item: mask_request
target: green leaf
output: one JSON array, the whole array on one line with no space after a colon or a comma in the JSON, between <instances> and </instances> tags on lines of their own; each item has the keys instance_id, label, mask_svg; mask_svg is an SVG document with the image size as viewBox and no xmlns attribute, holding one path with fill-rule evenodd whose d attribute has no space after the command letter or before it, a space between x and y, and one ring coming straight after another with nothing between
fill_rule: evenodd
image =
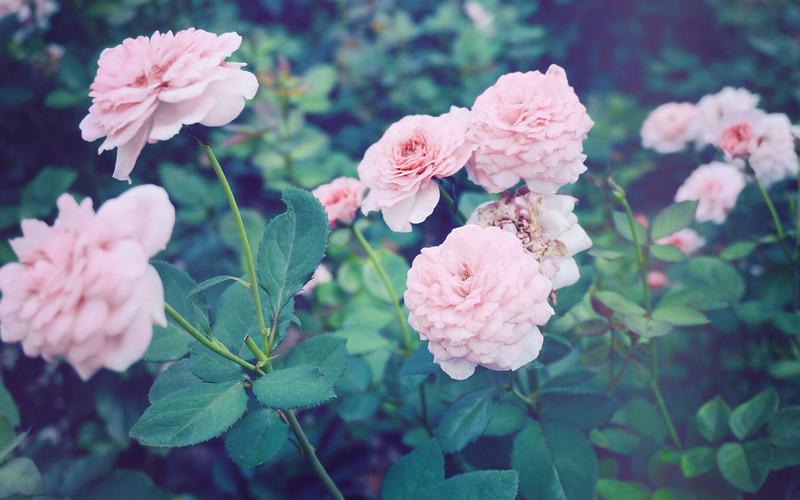
<instances>
[{"instance_id":1,"label":"green leaf","mask_svg":"<svg viewBox=\"0 0 800 500\"><path fill-rule=\"evenodd\" d=\"M689 225L693 222L698 202L696 201L686 201L684 202L674 203L663 210L654 218L651 231L652 239L657 240L671 235Z\"/></svg>"},{"instance_id":2,"label":"green leaf","mask_svg":"<svg viewBox=\"0 0 800 500\"><path fill-rule=\"evenodd\" d=\"M601 303L613 311L623 315L638 316L644 315L646 312L644 308L616 292L605 290L596 293L595 296Z\"/></svg>"},{"instance_id":3,"label":"green leaf","mask_svg":"<svg viewBox=\"0 0 800 500\"><path fill-rule=\"evenodd\" d=\"M308 192L295 188L288 188L283 191L282 199L286 206L286 211L272 219L267 226L258 248L258 275L260 285L266 290L273 314L277 314L310 278L324 256L328 233L328 223L326 213L318 200Z\"/></svg>"},{"instance_id":4,"label":"green leaf","mask_svg":"<svg viewBox=\"0 0 800 500\"><path fill-rule=\"evenodd\" d=\"M651 500L698 500L697 494L691 491L668 487L657 490L653 493Z\"/></svg>"},{"instance_id":5,"label":"green leaf","mask_svg":"<svg viewBox=\"0 0 800 500\"><path fill-rule=\"evenodd\" d=\"M169 497L158 489L150 477L140 471L117 469L94 485L86 496L86 500L106 500L110 498L117 500L140 500L144 499L153 500L167 500Z\"/></svg>"},{"instance_id":6,"label":"green leaf","mask_svg":"<svg viewBox=\"0 0 800 500\"><path fill-rule=\"evenodd\" d=\"M393 344L378 332L370 330L355 329L353 330L344 330L335 332L331 335L344 339L346 343L347 352L352 355L358 355L391 348Z\"/></svg>"},{"instance_id":7,"label":"green leaf","mask_svg":"<svg viewBox=\"0 0 800 500\"><path fill-rule=\"evenodd\" d=\"M437 369L437 365L433 362L433 357L428 348L428 344L426 342L420 344L418 348L413 352L403 364L399 372L400 376L419 375L426 375L436 373Z\"/></svg>"},{"instance_id":8,"label":"green leaf","mask_svg":"<svg viewBox=\"0 0 800 500\"><path fill-rule=\"evenodd\" d=\"M701 406L696 414L698 428L699 432L705 439L711 443L717 442L726 436L729 428L729 421L731 410L727 403L718 395Z\"/></svg>"},{"instance_id":9,"label":"green leaf","mask_svg":"<svg viewBox=\"0 0 800 500\"><path fill-rule=\"evenodd\" d=\"M143 357L144 361L157 362L173 361L184 357L189 351L189 344L193 340L191 336L182 329L170 324L166 328L155 325L153 328L153 338L148 348Z\"/></svg>"},{"instance_id":10,"label":"green leaf","mask_svg":"<svg viewBox=\"0 0 800 500\"><path fill-rule=\"evenodd\" d=\"M619 408L619 404L604 392L581 388L565 388L561 389L548 389L541 391L539 399L540 415L543 421L556 421L571 424L583 428L590 428L597 427L608 421Z\"/></svg>"},{"instance_id":11,"label":"green leaf","mask_svg":"<svg viewBox=\"0 0 800 500\"><path fill-rule=\"evenodd\" d=\"M433 487L425 498L435 499L482 500L490 499L495 500L514 500L517 495L519 478L516 471L483 470L465 473L450 478Z\"/></svg>"},{"instance_id":12,"label":"green leaf","mask_svg":"<svg viewBox=\"0 0 800 500\"><path fill-rule=\"evenodd\" d=\"M547 334L544 338L543 346L539 355L537 361L544 364L548 364L563 358L571 352L572 348L571 344L564 338L558 335L552 334Z\"/></svg>"},{"instance_id":13,"label":"green leaf","mask_svg":"<svg viewBox=\"0 0 800 500\"><path fill-rule=\"evenodd\" d=\"M495 403L491 417L486 429L483 434L487 436L503 436L511 434L521 429L526 423L526 412L518 406L506 403Z\"/></svg>"},{"instance_id":14,"label":"green leaf","mask_svg":"<svg viewBox=\"0 0 800 500\"><path fill-rule=\"evenodd\" d=\"M341 418L346 422L354 422L367 419L373 416L380 404L380 399L374 394L363 394L357 393L343 396L338 408L338 412Z\"/></svg>"},{"instance_id":15,"label":"green leaf","mask_svg":"<svg viewBox=\"0 0 800 500\"><path fill-rule=\"evenodd\" d=\"M170 394L183 389L188 386L201 383L201 381L193 375L190 366L190 360L184 359L172 364L164 372L160 373L149 390L148 399L152 403Z\"/></svg>"},{"instance_id":16,"label":"green leaf","mask_svg":"<svg viewBox=\"0 0 800 500\"><path fill-rule=\"evenodd\" d=\"M172 200L184 205L202 205L206 204L210 197L210 190L206 183L201 176L196 173L196 169L191 169L183 168L171 165L163 165L159 170L159 174L164 187L168 192Z\"/></svg>"},{"instance_id":17,"label":"green leaf","mask_svg":"<svg viewBox=\"0 0 800 500\"><path fill-rule=\"evenodd\" d=\"M190 366L193 374L202 381L216 383L238 380L242 377L242 367L219 355L197 342L194 342L191 346Z\"/></svg>"},{"instance_id":18,"label":"green leaf","mask_svg":"<svg viewBox=\"0 0 800 500\"><path fill-rule=\"evenodd\" d=\"M646 338L660 337L671 333L672 328L668 323L644 316L627 316L623 318L624 324L632 331Z\"/></svg>"},{"instance_id":19,"label":"green leaf","mask_svg":"<svg viewBox=\"0 0 800 500\"><path fill-rule=\"evenodd\" d=\"M633 233L631 232L629 220L624 212L615 211L611 214L616 231L626 240L633 241ZM641 245L646 241L647 237L646 231L642 225L637 221L634 220L633 226L638 241Z\"/></svg>"},{"instance_id":20,"label":"green leaf","mask_svg":"<svg viewBox=\"0 0 800 500\"><path fill-rule=\"evenodd\" d=\"M225 436L224 444L229 455L240 467L251 468L266 462L276 455L288 441L289 429L276 412L266 409L256 409L248 413L244 418L235 424Z\"/></svg>"},{"instance_id":21,"label":"green leaf","mask_svg":"<svg viewBox=\"0 0 800 500\"><path fill-rule=\"evenodd\" d=\"M688 270L691 275L701 282L706 300L718 300L724 302L737 302L745 292L745 283L736 269L728 263L714 257L702 256L693 258L688 263Z\"/></svg>"},{"instance_id":22,"label":"green leaf","mask_svg":"<svg viewBox=\"0 0 800 500\"><path fill-rule=\"evenodd\" d=\"M235 281L248 289L251 288L250 283L238 277L225 275L221 276L216 276L203 281L189 291L187 295L190 296L201 292L207 289L227 281Z\"/></svg>"},{"instance_id":23,"label":"green leaf","mask_svg":"<svg viewBox=\"0 0 800 500\"><path fill-rule=\"evenodd\" d=\"M800 336L800 312L796 311L791 312L781 312L774 316L773 323L778 329L787 334L798 336Z\"/></svg>"},{"instance_id":24,"label":"green leaf","mask_svg":"<svg viewBox=\"0 0 800 500\"><path fill-rule=\"evenodd\" d=\"M702 475L711 470L714 466L715 462L716 450L709 447L698 447L683 451L681 458L681 467L684 477L691 478Z\"/></svg>"},{"instance_id":25,"label":"green leaf","mask_svg":"<svg viewBox=\"0 0 800 500\"><path fill-rule=\"evenodd\" d=\"M19 410L10 393L6 388L4 383L0 382L0 415L5 416L14 428L20 426L21 420Z\"/></svg>"},{"instance_id":26,"label":"green leaf","mask_svg":"<svg viewBox=\"0 0 800 500\"><path fill-rule=\"evenodd\" d=\"M230 383L208 384L203 383L191 385L163 396L154 402L145 412L130 431L130 436L146 446L177 447L196 444L209 440L223 433L242 417L246 408L247 397L241 381Z\"/></svg>"},{"instance_id":27,"label":"green leaf","mask_svg":"<svg viewBox=\"0 0 800 500\"><path fill-rule=\"evenodd\" d=\"M395 294L402 299L405 288L407 273L409 268L406 260L402 257L383 248L380 248L375 251L378 260L386 272ZM367 260L362 267L362 278L368 292L375 297L389 303L391 300L384 284L371 260Z\"/></svg>"},{"instance_id":28,"label":"green leaf","mask_svg":"<svg viewBox=\"0 0 800 500\"><path fill-rule=\"evenodd\" d=\"M390 468L385 477L381 489L381 500L423 500L430 497L429 492L436 485L444 480L444 458L436 442L431 439L425 439L412 452L401 458Z\"/></svg>"},{"instance_id":29,"label":"green leaf","mask_svg":"<svg viewBox=\"0 0 800 500\"><path fill-rule=\"evenodd\" d=\"M800 465L800 448L792 448L772 447L772 453L770 467L771 470L779 470L788 467L792 467Z\"/></svg>"},{"instance_id":30,"label":"green leaf","mask_svg":"<svg viewBox=\"0 0 800 500\"><path fill-rule=\"evenodd\" d=\"M520 473L520 494L526 498L535 499L593 500L595 496L595 484L597 480L597 464L595 455L591 445L583 433L575 427L559 423L540 423L530 419L525 428L514 438L511 456L511 466Z\"/></svg>"},{"instance_id":31,"label":"green leaf","mask_svg":"<svg viewBox=\"0 0 800 500\"><path fill-rule=\"evenodd\" d=\"M557 314L564 314L580 303L589 292L594 282L595 270L594 266L583 266L579 268L580 276L578 282L568 287L562 288L558 290L556 303L554 305Z\"/></svg>"},{"instance_id":32,"label":"green leaf","mask_svg":"<svg viewBox=\"0 0 800 500\"><path fill-rule=\"evenodd\" d=\"M724 260L729 261L739 260L750 254L757 247L756 243L749 241L739 241L730 245L722 251L718 256Z\"/></svg>"},{"instance_id":33,"label":"green leaf","mask_svg":"<svg viewBox=\"0 0 800 500\"><path fill-rule=\"evenodd\" d=\"M779 403L778 395L774 388L769 387L758 394L751 399L743 403L734 409L729 418L730 427L735 436L741 440L743 440L759 431L770 419L778 409Z\"/></svg>"},{"instance_id":34,"label":"green leaf","mask_svg":"<svg viewBox=\"0 0 800 500\"><path fill-rule=\"evenodd\" d=\"M22 191L19 214L21 218L40 218L48 215L54 210L56 201L60 195L67 191L76 180L78 175L76 170L72 169L44 167L37 175Z\"/></svg>"},{"instance_id":35,"label":"green leaf","mask_svg":"<svg viewBox=\"0 0 800 500\"><path fill-rule=\"evenodd\" d=\"M488 425L491 415L493 389L482 389L463 395L457 400L445 411L437 428L435 434L436 439L444 452L451 453L459 451L482 434Z\"/></svg>"},{"instance_id":36,"label":"green leaf","mask_svg":"<svg viewBox=\"0 0 800 500\"><path fill-rule=\"evenodd\" d=\"M768 425L768 431L769 441L776 446L783 447L800 447L800 406L793 406L782 409L771 418Z\"/></svg>"},{"instance_id":37,"label":"green leaf","mask_svg":"<svg viewBox=\"0 0 800 500\"><path fill-rule=\"evenodd\" d=\"M758 490L764 482L769 472L772 459L772 450L768 442L764 440L747 442L743 445L739 443L726 443L717 451L717 464L720 471L725 480L737 489L752 493Z\"/></svg>"},{"instance_id":38,"label":"green leaf","mask_svg":"<svg viewBox=\"0 0 800 500\"><path fill-rule=\"evenodd\" d=\"M256 311L251 290L233 283L220 296L214 309L215 321L213 327L213 335L224 344L234 353L249 359L252 354L244 345L244 337L248 336L256 339L260 339L260 334ZM267 294L261 290L262 307L265 317L268 317Z\"/></svg>"},{"instance_id":39,"label":"green leaf","mask_svg":"<svg viewBox=\"0 0 800 500\"><path fill-rule=\"evenodd\" d=\"M300 365L274 371L256 380L253 385L253 391L257 399L266 406L278 409L306 408L319 405L335 397L332 384L319 368L307 365Z\"/></svg>"},{"instance_id":40,"label":"green leaf","mask_svg":"<svg viewBox=\"0 0 800 500\"><path fill-rule=\"evenodd\" d=\"M653 318L660 321L676 326L694 326L707 324L711 321L702 313L689 307L677 305L669 305L661 306L659 305L653 313Z\"/></svg>"},{"instance_id":41,"label":"green leaf","mask_svg":"<svg viewBox=\"0 0 800 500\"><path fill-rule=\"evenodd\" d=\"M196 327L209 324L205 309L205 303L197 296L189 297L189 292L197 285L192 278L182 270L168 263L160 261L152 261L152 265L157 271L163 284L165 302L173 307L183 317Z\"/></svg>"},{"instance_id":42,"label":"green leaf","mask_svg":"<svg viewBox=\"0 0 800 500\"><path fill-rule=\"evenodd\" d=\"M344 339L328 334L313 337L295 346L289 353L286 359L285 368L303 365L310 365L318 368L332 386L338 381L346 367L348 358Z\"/></svg>"},{"instance_id":43,"label":"green leaf","mask_svg":"<svg viewBox=\"0 0 800 500\"><path fill-rule=\"evenodd\" d=\"M675 246L667 244L667 245L654 244L650 246L650 255L655 259L666 262L678 262L685 259L686 255Z\"/></svg>"},{"instance_id":44,"label":"green leaf","mask_svg":"<svg viewBox=\"0 0 800 500\"><path fill-rule=\"evenodd\" d=\"M32 459L24 458L13 458L0 467L0 498L7 498L16 495L32 496L36 495L40 495L45 493L44 485L42 477Z\"/></svg>"},{"instance_id":45,"label":"green leaf","mask_svg":"<svg viewBox=\"0 0 800 500\"><path fill-rule=\"evenodd\" d=\"M599 479L597 486L597 490L598 496L604 500L650 500L650 492L646 487L639 483L622 481L610 479Z\"/></svg>"},{"instance_id":46,"label":"green leaf","mask_svg":"<svg viewBox=\"0 0 800 500\"><path fill-rule=\"evenodd\" d=\"M2 463L13 451L27 436L28 432L26 431L17 436L14 437L7 442L3 444L2 448L0 448L0 463ZM13 436L13 431L10 435ZM7 426L7 421L5 423Z\"/></svg>"}]
</instances>

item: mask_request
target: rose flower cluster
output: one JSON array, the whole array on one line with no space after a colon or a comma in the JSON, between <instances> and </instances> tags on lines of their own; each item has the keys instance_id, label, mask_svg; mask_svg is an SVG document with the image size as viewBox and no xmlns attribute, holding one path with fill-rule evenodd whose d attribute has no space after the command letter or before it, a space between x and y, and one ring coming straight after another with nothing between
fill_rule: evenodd
<instances>
[{"instance_id":1,"label":"rose flower cluster","mask_svg":"<svg viewBox=\"0 0 800 500\"><path fill-rule=\"evenodd\" d=\"M478 364L493 370L515 370L537 358L544 340L540 329L554 313L549 301L556 289L576 283L580 274L573 255L590 247L591 241L573 213L576 198L555 193L563 186L575 182L586 169L583 142L593 123L560 67L553 65L544 73L536 71L503 75L476 99L471 109L453 107L441 116L409 115L389 127L379 141L369 148L357 168L361 183L338 179L314 191L325 207L331 223L351 223L364 188L369 190L360 207L364 214L380 210L387 225L394 231L407 232L430 216L440 199L439 179L449 178L465 167L470 180L490 193L502 193L498 199L480 205L462 227L454 229L439 246L422 249L409 270L404 301L409 310L409 323L427 343L436 363L455 380L472 376ZM523 183L515 192L508 191Z\"/></svg>"}]
</instances>

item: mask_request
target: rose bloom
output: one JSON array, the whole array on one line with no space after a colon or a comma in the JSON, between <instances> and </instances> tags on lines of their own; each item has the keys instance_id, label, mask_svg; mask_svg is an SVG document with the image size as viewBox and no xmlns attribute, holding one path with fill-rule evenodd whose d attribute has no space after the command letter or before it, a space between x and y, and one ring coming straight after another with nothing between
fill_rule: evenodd
<instances>
[{"instance_id":1,"label":"rose bloom","mask_svg":"<svg viewBox=\"0 0 800 500\"><path fill-rule=\"evenodd\" d=\"M494 32L494 17L481 3L471 0L464 3L464 10L476 30L487 36L491 36Z\"/></svg>"},{"instance_id":2,"label":"rose bloom","mask_svg":"<svg viewBox=\"0 0 800 500\"><path fill-rule=\"evenodd\" d=\"M591 247L592 241L580 225L574 213L576 198L564 195L553 195L545 196L536 194L523 187L513 196L505 193L500 200L482 204L476 209L467 222L485 227L494 226L514 235L522 242L524 250L540 263L542 272L553 282L553 290L571 285L578 281L580 274L574 255Z\"/></svg>"},{"instance_id":3,"label":"rose bloom","mask_svg":"<svg viewBox=\"0 0 800 500\"><path fill-rule=\"evenodd\" d=\"M647 276L647 281L649 288L653 289L657 289L663 287L669 282L665 273L661 271L650 271Z\"/></svg>"},{"instance_id":4,"label":"rose bloom","mask_svg":"<svg viewBox=\"0 0 800 500\"><path fill-rule=\"evenodd\" d=\"M749 157L749 163L759 181L765 185L769 186L787 178L793 178L797 176L798 170L798 158L796 150L796 141L793 131L793 127L787 116L783 114L766 114L752 125L753 134L757 139L750 144Z\"/></svg>"},{"instance_id":5,"label":"rose bloom","mask_svg":"<svg viewBox=\"0 0 800 500\"><path fill-rule=\"evenodd\" d=\"M709 144L715 144L722 124L731 114L746 112L756 110L760 97L743 88L724 87L719 93L704 96L696 105L696 115L688 130L688 136L697 142L698 146Z\"/></svg>"},{"instance_id":6,"label":"rose bloom","mask_svg":"<svg viewBox=\"0 0 800 500\"><path fill-rule=\"evenodd\" d=\"M451 107L449 112L439 116L419 115L406 116L389 127L379 141L368 148L358 167L359 178L370 190L362 205L363 214L380 209L387 225L395 232L410 232L412 223L423 222L433 211L439 200L439 188L433 178L447 178L464 167L475 147L466 141L466 132L470 119L470 112L464 108Z\"/></svg>"},{"instance_id":7,"label":"rose bloom","mask_svg":"<svg viewBox=\"0 0 800 500\"><path fill-rule=\"evenodd\" d=\"M330 227L334 227L337 221L346 224L352 223L362 202L365 185L357 179L344 177L339 177L329 183L318 186L312 193L322 204L327 214Z\"/></svg>"},{"instance_id":8,"label":"rose bloom","mask_svg":"<svg viewBox=\"0 0 800 500\"><path fill-rule=\"evenodd\" d=\"M582 143L593 123L568 81L564 69L552 64L546 72L509 73L500 77L495 84L484 91L476 100L472 108L473 121L468 132L468 138L477 148L467 167L470 179L494 194L510 188L523 179L534 193L553 194L563 185L575 182L580 174L586 170Z\"/></svg>"},{"instance_id":9,"label":"rose bloom","mask_svg":"<svg viewBox=\"0 0 800 500\"><path fill-rule=\"evenodd\" d=\"M663 245L670 245L674 246L687 255L692 255L705 245L706 241L695 231L689 228L684 228L666 237L657 240L656 243Z\"/></svg>"},{"instance_id":10,"label":"rose bloom","mask_svg":"<svg viewBox=\"0 0 800 500\"><path fill-rule=\"evenodd\" d=\"M300 291L300 295L310 295L317 286L331 281L333 277L329 269L321 263L314 272L310 280L304 285Z\"/></svg>"},{"instance_id":11,"label":"rose bloom","mask_svg":"<svg viewBox=\"0 0 800 500\"><path fill-rule=\"evenodd\" d=\"M252 99L259 85L254 74L242 70L244 64L225 61L241 45L241 37L235 33L226 33L220 36L191 28L174 34L156 32L150 37L128 38L120 45L103 51L98 62L99 68L91 89L92 104L87 115L80 124L83 139L89 142L105 137L98 153L117 148L117 158L113 178L129 181L135 163L146 142L152 143L169 139L178 133L183 125L200 124L211 127L227 125L243 111L245 99Z\"/></svg>"},{"instance_id":12,"label":"rose bloom","mask_svg":"<svg viewBox=\"0 0 800 500\"><path fill-rule=\"evenodd\" d=\"M515 370L537 358L544 340L537 326L545 324L554 312L547 300L552 288L551 281L543 274L537 261L529 257L516 236L499 228L469 224L452 231L441 245L423 249L413 262L409 271L404 299L409 311L409 323L428 344L435 361L452 378L462 380L472 375L478 364L493 370Z\"/></svg>"},{"instance_id":13,"label":"rose bloom","mask_svg":"<svg viewBox=\"0 0 800 500\"><path fill-rule=\"evenodd\" d=\"M701 166L691 173L678 190L675 196L675 202L698 200L698 205L695 217L698 222L710 221L719 224L723 223L734 206L739 194L745 186L745 177L736 166L721 162L712 162Z\"/></svg>"},{"instance_id":14,"label":"rose bloom","mask_svg":"<svg viewBox=\"0 0 800 500\"><path fill-rule=\"evenodd\" d=\"M682 102L671 102L659 106L652 111L645 120L641 129L641 137L643 147L652 149L659 153L673 153L684 149L689 141L688 130L697 113L694 104Z\"/></svg>"},{"instance_id":15,"label":"rose bloom","mask_svg":"<svg viewBox=\"0 0 800 500\"><path fill-rule=\"evenodd\" d=\"M27 219L21 223L23 236L9 242L20 261L0 267L0 335L4 342L21 342L24 353L31 357L41 356L49 362L60 356L65 358L85 381L102 367L122 372L143 356L151 341L153 324L166 326L163 286L156 271L147 260L164 248L170 238L175 218L175 211L164 189L146 184L107 202L95 213L91 199L86 198L79 204L67 193L58 198L59 215L52 227L39 220Z\"/></svg>"}]
</instances>

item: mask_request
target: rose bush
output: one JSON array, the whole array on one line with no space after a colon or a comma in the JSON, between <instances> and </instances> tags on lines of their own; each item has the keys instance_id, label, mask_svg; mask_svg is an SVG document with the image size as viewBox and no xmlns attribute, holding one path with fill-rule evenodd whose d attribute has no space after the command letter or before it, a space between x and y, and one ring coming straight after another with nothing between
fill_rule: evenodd
<instances>
[{"instance_id":1,"label":"rose bush","mask_svg":"<svg viewBox=\"0 0 800 500\"><path fill-rule=\"evenodd\" d=\"M50 496L70 498L600 498L791 498L800 486L797 394L800 290L798 241L797 78L793 60L795 7L711 0L700 4L677 0L646 7L578 2L333 3L99 0L25 1L0 5L0 57L9 71L0 93L4 165L0 195L0 274L0 496ZM117 167L79 136L117 150Z\"/></svg>"}]
</instances>

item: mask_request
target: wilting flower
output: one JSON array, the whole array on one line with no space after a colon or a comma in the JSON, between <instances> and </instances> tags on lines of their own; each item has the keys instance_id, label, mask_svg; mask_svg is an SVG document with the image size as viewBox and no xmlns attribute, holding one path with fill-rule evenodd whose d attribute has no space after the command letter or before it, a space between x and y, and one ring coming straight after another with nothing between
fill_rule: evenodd
<instances>
[{"instance_id":1,"label":"wilting flower","mask_svg":"<svg viewBox=\"0 0 800 500\"><path fill-rule=\"evenodd\" d=\"M510 73L502 76L477 98L472 108L472 121L467 138L478 146L467 167L470 179L491 192L496 193L512 187L522 179L534 193L553 194L563 185L575 182L580 174L586 170L582 143L593 123L568 81L564 69L552 64L546 72Z\"/></svg>"},{"instance_id":2,"label":"wilting flower","mask_svg":"<svg viewBox=\"0 0 800 500\"><path fill-rule=\"evenodd\" d=\"M308 295L319 285L325 283L330 282L333 276L328 268L321 263L314 272L311 278L302 288L299 293L302 295Z\"/></svg>"},{"instance_id":3,"label":"wilting flower","mask_svg":"<svg viewBox=\"0 0 800 500\"><path fill-rule=\"evenodd\" d=\"M579 278L579 269L573 255L592 247L591 239L579 224L577 218L573 212L576 201L575 197L564 195L553 195L545 196L532 193L524 186L514 195L504 193L501 199L480 205L467 222L485 227L494 226L514 235L522 242L524 250L540 263L541 270L553 283L553 290L574 284Z\"/></svg>"},{"instance_id":4,"label":"wilting flower","mask_svg":"<svg viewBox=\"0 0 800 500\"><path fill-rule=\"evenodd\" d=\"M656 243L663 245L673 245L686 255L692 255L705 245L706 241L695 230L688 228L684 228L666 237L657 240Z\"/></svg>"},{"instance_id":5,"label":"wilting flower","mask_svg":"<svg viewBox=\"0 0 800 500\"><path fill-rule=\"evenodd\" d=\"M146 185L132 189L101 206L97 213L92 209L92 199L86 198L79 204L67 193L58 198L59 215L52 227L39 220L27 219L22 221L23 236L10 242L20 262L7 264L0 269L0 335L4 342L21 342L24 353L30 357L41 356L49 362L62 355L85 381L102 367L122 371L141 358L150 344L153 324L167 326L164 311L164 293L160 277L147 260L164 248L170 238L175 218L175 211L164 190L158 186Z\"/></svg>"},{"instance_id":6,"label":"wilting flower","mask_svg":"<svg viewBox=\"0 0 800 500\"><path fill-rule=\"evenodd\" d=\"M696 110L694 104L682 102L671 102L659 106L650 113L642 125L641 132L642 145L661 153L672 153L684 149L689 141L689 128L696 115Z\"/></svg>"},{"instance_id":7,"label":"wilting flower","mask_svg":"<svg viewBox=\"0 0 800 500\"><path fill-rule=\"evenodd\" d=\"M701 166L691 173L678 190L675 196L675 202L698 200L696 220L700 222L709 221L719 224L723 223L734 206L739 194L745 186L745 177L736 166L721 162L712 162Z\"/></svg>"},{"instance_id":8,"label":"wilting flower","mask_svg":"<svg viewBox=\"0 0 800 500\"><path fill-rule=\"evenodd\" d=\"M537 326L545 324L554 312L547 300L552 288L551 281L542 273L538 262L528 256L516 236L495 227L484 228L474 224L469 224L452 231L441 245L423 249L413 262L409 271L404 299L409 311L409 323L428 344L435 361L450 377L460 380L469 377L478 364L494 370L514 370L537 358L543 343L543 337Z\"/></svg>"},{"instance_id":9,"label":"wilting flower","mask_svg":"<svg viewBox=\"0 0 800 500\"><path fill-rule=\"evenodd\" d=\"M259 85L254 74L242 70L244 64L225 61L241 45L241 37L235 33L226 33L220 36L191 28L174 34L170 31L165 34L156 32L150 37L129 38L116 47L104 50L98 62L99 68L91 89L92 104L87 115L80 124L83 139L89 141L106 137L98 153L117 148L117 155L114 178L127 181L135 163L146 142L152 143L169 139L178 133L183 125L200 124L211 127L226 125L236 118L244 108L245 99L252 99Z\"/></svg>"},{"instance_id":10,"label":"wilting flower","mask_svg":"<svg viewBox=\"0 0 800 500\"><path fill-rule=\"evenodd\" d=\"M411 231L411 223L421 223L432 213L439 200L439 188L433 178L444 178L453 175L465 165L475 147L464 139L471 115L467 109L452 107L449 112L437 117L422 115L407 116L390 126L379 141L368 148L358 168L359 178L370 190L362 205L362 210L365 214L380 209L387 224L393 231L406 232Z\"/></svg>"},{"instance_id":11,"label":"wilting flower","mask_svg":"<svg viewBox=\"0 0 800 500\"><path fill-rule=\"evenodd\" d=\"M311 193L320 200L325 210L328 217L330 227L334 227L337 221L347 224L352 223L363 199L363 194L366 188L364 184L357 179L345 177L339 177L328 183L319 186Z\"/></svg>"},{"instance_id":12,"label":"wilting flower","mask_svg":"<svg viewBox=\"0 0 800 500\"><path fill-rule=\"evenodd\" d=\"M665 273L661 271L650 271L647 275L647 283L650 289L657 289L663 287L669 282Z\"/></svg>"},{"instance_id":13,"label":"wilting flower","mask_svg":"<svg viewBox=\"0 0 800 500\"><path fill-rule=\"evenodd\" d=\"M728 116L732 114L756 110L760 97L743 88L724 87L719 93L704 96L696 105L696 115L689 128L688 136L697 142L699 146L716 143L720 132L721 126Z\"/></svg>"}]
</instances>

